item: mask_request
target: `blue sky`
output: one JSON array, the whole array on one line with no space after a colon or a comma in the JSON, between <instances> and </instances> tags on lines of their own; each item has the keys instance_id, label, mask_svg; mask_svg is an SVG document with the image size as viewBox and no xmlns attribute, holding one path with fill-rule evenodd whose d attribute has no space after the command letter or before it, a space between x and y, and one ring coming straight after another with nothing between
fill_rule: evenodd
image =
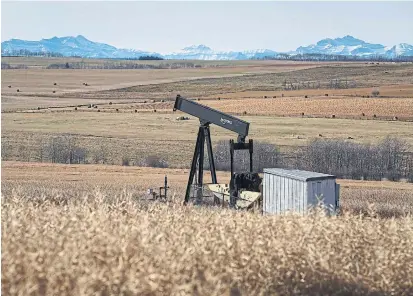
<instances>
[{"instance_id":1,"label":"blue sky","mask_svg":"<svg viewBox=\"0 0 413 296\"><path fill-rule=\"evenodd\" d=\"M413 44L413 2L360 2L356 1L344 2L269 2L242 2L238 1L222 2L203 2L199 1L185 2L145 2L73 1L69 2L57 1L42 2L36 1L21 2L17 1L1 1L1 41L7 40L12 38L34 40L56 36L70 36L82 35L91 40L110 44L120 48L130 48L154 51L162 53L174 51L193 44L204 44L216 50L242 50L264 48L280 51L294 50L301 45L308 45L327 37L332 38L350 35L372 43L379 43L390 46L399 43Z\"/></svg>"}]
</instances>

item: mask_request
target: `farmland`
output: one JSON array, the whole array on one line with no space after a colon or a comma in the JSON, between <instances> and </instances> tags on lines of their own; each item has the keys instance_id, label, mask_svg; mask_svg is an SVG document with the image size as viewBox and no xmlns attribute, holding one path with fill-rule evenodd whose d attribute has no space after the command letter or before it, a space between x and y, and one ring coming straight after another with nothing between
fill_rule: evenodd
<instances>
[{"instance_id":1,"label":"farmland","mask_svg":"<svg viewBox=\"0 0 413 296\"><path fill-rule=\"evenodd\" d=\"M138 168L134 167L19 163L7 162L3 164L2 237L2 292L9 295L34 293L43 294L80 295L93 293L163 295L224 295L279 294L286 295L335 293L339 295L372 295L411 295L412 252L411 248L412 226L411 216L390 220L376 217L373 208L368 207L368 201L381 200L378 210L385 215L384 209L396 211L412 209L412 185L390 182L362 183L339 180L343 187L343 203L345 208L356 204L365 208L369 216L365 218L349 215L329 219L320 213L309 217L291 216L271 217L225 209L198 208L193 206L183 207L178 203L188 174L185 170ZM141 200L145 188L162 181L164 174L169 175L175 200L170 203L147 203ZM374 187L373 195L368 186Z\"/></svg>"},{"instance_id":2,"label":"farmland","mask_svg":"<svg viewBox=\"0 0 413 296\"><path fill-rule=\"evenodd\" d=\"M70 59L6 58L10 66L25 65L25 69L2 70L2 293L9 295L46 294L51 295L117 294L132 295L295 295L299 294L408 295L412 293L412 236L413 184L405 181L373 181L340 179L342 216L328 218L319 213L308 217L287 216L271 217L225 209L188 207L181 206L199 123L198 119L176 120L183 113L172 111L176 94L196 99L200 103L235 115L251 123L249 138L273 148L286 160L292 159L315 139L322 141L335 141L331 147L348 148L338 162L360 150L381 153L376 159L389 168L383 157L398 150L407 162L394 161L405 173L413 147L413 64L318 63L267 61L216 62L190 61L199 67L162 68L165 61L123 61L117 62L154 65L161 68L128 70L95 69L111 61ZM162 187L165 174L170 186L168 203L146 202L146 189ZM237 137L226 130L211 125L212 145ZM51 64L67 63L86 63L85 69L46 69ZM61 157L66 150L82 154L82 161L74 164ZM388 141L388 146L379 143L392 135L405 143ZM228 181L228 172L218 171L219 182ZM360 164L366 155L360 154Z\"/></svg>"}]
</instances>

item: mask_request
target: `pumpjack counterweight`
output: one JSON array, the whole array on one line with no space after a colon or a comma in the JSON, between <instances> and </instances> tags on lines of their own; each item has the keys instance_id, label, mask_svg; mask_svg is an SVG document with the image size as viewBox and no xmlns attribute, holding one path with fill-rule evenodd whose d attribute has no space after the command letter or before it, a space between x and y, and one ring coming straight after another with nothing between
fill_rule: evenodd
<instances>
[{"instance_id":1,"label":"pumpjack counterweight","mask_svg":"<svg viewBox=\"0 0 413 296\"><path fill-rule=\"evenodd\" d=\"M217 180L211 140L210 131L210 124L214 124L238 134L237 143L232 140L230 141L231 163L230 201L230 206L234 206L237 198L240 185L234 178L234 168L233 163L235 150L249 150L250 156L250 171L252 174L253 166L252 159L253 147L253 143L251 139L247 144L244 139L248 136L249 128L249 123L233 116L219 111L177 95L173 110L179 110L195 117L199 118L200 122L190 173L186 191L184 204L188 203L191 195L191 189L193 186L195 176L198 185L196 195L197 199L202 198L202 190L204 182L203 177L203 169L205 149L205 143L206 141L209 163L209 167L211 174L212 184L217 184ZM196 176L197 168L198 164L198 176Z\"/></svg>"}]
</instances>

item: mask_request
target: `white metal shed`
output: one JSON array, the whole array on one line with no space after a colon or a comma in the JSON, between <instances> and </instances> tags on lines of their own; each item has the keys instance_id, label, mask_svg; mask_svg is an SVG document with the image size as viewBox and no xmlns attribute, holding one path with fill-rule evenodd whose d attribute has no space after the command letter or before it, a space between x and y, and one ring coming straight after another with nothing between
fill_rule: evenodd
<instances>
[{"instance_id":1,"label":"white metal shed","mask_svg":"<svg viewBox=\"0 0 413 296\"><path fill-rule=\"evenodd\" d=\"M320 198L326 207L334 212L338 209L339 203L339 186L336 182L336 177L332 175L300 170L292 170L276 168L269 168L264 169L263 190L263 214L279 214L287 211L305 213L309 208L318 204Z\"/></svg>"}]
</instances>

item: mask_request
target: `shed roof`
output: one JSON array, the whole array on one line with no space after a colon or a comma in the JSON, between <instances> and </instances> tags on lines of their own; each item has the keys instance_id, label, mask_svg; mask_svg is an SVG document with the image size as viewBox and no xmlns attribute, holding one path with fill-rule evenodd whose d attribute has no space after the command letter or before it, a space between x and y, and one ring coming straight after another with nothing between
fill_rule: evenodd
<instances>
[{"instance_id":1,"label":"shed roof","mask_svg":"<svg viewBox=\"0 0 413 296\"><path fill-rule=\"evenodd\" d=\"M265 168L263 173L266 173L283 177L304 181L320 180L327 179L335 179L336 177L337 176L320 173L308 171L300 170L283 169L279 168Z\"/></svg>"}]
</instances>

